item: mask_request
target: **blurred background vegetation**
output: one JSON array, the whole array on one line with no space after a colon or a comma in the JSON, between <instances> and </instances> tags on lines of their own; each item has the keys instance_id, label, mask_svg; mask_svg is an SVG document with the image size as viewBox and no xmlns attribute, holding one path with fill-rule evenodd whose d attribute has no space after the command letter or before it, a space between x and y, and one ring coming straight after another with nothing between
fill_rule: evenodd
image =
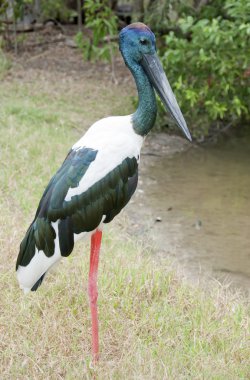
<instances>
[{"instance_id":1,"label":"blurred background vegetation","mask_svg":"<svg viewBox=\"0 0 250 380\"><path fill-rule=\"evenodd\" d=\"M161 58L164 68L192 132L195 137L200 140L228 129L233 126L238 127L249 125L250 115L250 40L250 0L140 0L134 1L84 0L67 0L0 0L0 30L1 34L0 67L0 76L9 68L10 64L3 51L13 49L17 55L18 49L19 29L22 24L24 29L29 25L40 25L50 20L61 25L67 23L78 23L78 31L75 37L75 43L82 52L84 60L110 60L114 66L114 55L117 51L118 31L130 22L141 21L149 25L157 36L158 52ZM171 128L171 123L159 101L159 110L158 125L162 128L166 126ZM16 37L11 41L10 34Z\"/></svg>"}]
</instances>

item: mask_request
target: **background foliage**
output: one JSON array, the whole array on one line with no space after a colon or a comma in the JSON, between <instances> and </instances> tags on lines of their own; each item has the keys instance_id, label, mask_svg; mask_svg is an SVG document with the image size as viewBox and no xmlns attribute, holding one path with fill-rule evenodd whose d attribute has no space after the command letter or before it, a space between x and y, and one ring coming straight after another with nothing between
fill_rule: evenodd
<instances>
[{"instance_id":1,"label":"background foliage","mask_svg":"<svg viewBox=\"0 0 250 380\"><path fill-rule=\"evenodd\" d=\"M64 0L41 0L41 5L40 3L42 13L42 17L46 19L59 19L59 20L64 22L71 21L72 17L76 15L76 11L71 10L67 5L67 2Z\"/></svg>"},{"instance_id":2,"label":"background foliage","mask_svg":"<svg viewBox=\"0 0 250 380\"><path fill-rule=\"evenodd\" d=\"M141 20L147 23L156 33L159 46L159 53L163 64L193 135L200 139L235 125L246 124L250 117L249 109L250 87L249 79L250 75L250 0L244 0L213 0L209 1L156 0L147 2L140 2L143 11ZM92 40L87 41L83 39L82 35L78 36L78 44L81 48L85 57L97 59L110 58L110 45L101 43L106 35L113 36L117 33L117 19L112 12L108 1L100 1L86 0L86 26L92 30L93 34ZM171 121L159 101L159 114L158 123L161 127L166 126L171 126ZM138 9L138 3L134 8Z\"/></svg>"},{"instance_id":3,"label":"background foliage","mask_svg":"<svg viewBox=\"0 0 250 380\"><path fill-rule=\"evenodd\" d=\"M157 36L158 51L165 70L193 135L200 139L233 126L247 125L250 120L249 102L250 90L250 0L137 0L129 3L133 6L131 10L132 21L142 21L148 24ZM84 60L111 60L112 66L112 76L114 72L114 63L113 56L117 48L116 38L119 30L125 25L121 18L118 20L117 4L121 5L122 1L100 0L85 0L83 10L85 22L83 29L81 25L75 39L77 46L82 50ZM54 18L61 22L70 22L77 15L77 11L69 1L59 0L39 0L39 17L43 20ZM15 21L21 17L26 6L32 9L36 2L32 0L0 0L0 32L3 18L6 12L6 6L12 4L14 8ZM171 122L159 101L159 112L158 125L171 127ZM0 70L6 70L6 60L1 53L0 62Z\"/></svg>"},{"instance_id":4,"label":"background foliage","mask_svg":"<svg viewBox=\"0 0 250 380\"><path fill-rule=\"evenodd\" d=\"M99 60L97 59L111 60L114 52L114 50L117 46L116 42L112 41L113 36L117 35L118 24L118 20L112 10L109 6L109 2L107 0L101 1L85 0L84 4L85 18L85 26L91 30L92 34L91 38L84 37L83 33L79 32L76 36L76 42L79 48L82 50L84 59L91 60ZM105 43L104 41L105 37L109 37Z\"/></svg>"},{"instance_id":5,"label":"background foliage","mask_svg":"<svg viewBox=\"0 0 250 380\"><path fill-rule=\"evenodd\" d=\"M246 0L227 0L222 7L221 2L211 1L209 7L204 7L200 13L194 15L186 7L186 12L174 23L178 28L162 36L162 44L160 52L164 68L175 91L178 100L192 130L196 137L200 137L233 124L245 123L250 117L249 109L250 87L249 79L250 75L250 51L249 47L250 31L250 2ZM167 123L165 112L160 105L161 124Z\"/></svg>"}]
</instances>

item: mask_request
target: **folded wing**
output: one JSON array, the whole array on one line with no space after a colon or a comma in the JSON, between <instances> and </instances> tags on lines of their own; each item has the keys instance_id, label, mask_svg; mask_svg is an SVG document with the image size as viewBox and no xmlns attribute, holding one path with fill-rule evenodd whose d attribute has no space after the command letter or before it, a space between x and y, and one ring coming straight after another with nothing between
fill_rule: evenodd
<instances>
[{"instance_id":1,"label":"folded wing","mask_svg":"<svg viewBox=\"0 0 250 380\"><path fill-rule=\"evenodd\" d=\"M41 260L48 259L48 265L41 265L41 271L37 270L35 276L33 267L32 286L42 277L47 269L54 264L53 256L57 259L62 256L67 256L72 252L77 235L95 230L101 222L108 223L114 218L129 201L137 186L138 172L138 163L135 157L124 157L110 170L102 176L94 174L96 167L95 162L100 154L98 150L85 147L70 150L61 167L49 183L40 201L34 220L30 226L20 246L20 251L15 268L28 267L35 255L33 266L36 260L39 267L38 257L40 253ZM99 178L94 184L90 178ZM103 153L101 159L106 159Z\"/></svg>"}]
</instances>

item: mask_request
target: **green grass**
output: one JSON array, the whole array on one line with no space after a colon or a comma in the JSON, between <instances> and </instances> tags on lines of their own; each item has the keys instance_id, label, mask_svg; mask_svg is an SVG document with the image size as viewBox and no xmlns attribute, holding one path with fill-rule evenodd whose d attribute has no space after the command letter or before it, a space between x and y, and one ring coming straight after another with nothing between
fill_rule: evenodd
<instances>
[{"instance_id":1,"label":"green grass","mask_svg":"<svg viewBox=\"0 0 250 380\"><path fill-rule=\"evenodd\" d=\"M122 216L104 231L104 241L102 249L99 276L99 301L101 360L94 370L91 365L90 346L90 319L87 295L87 281L89 254L89 244L87 240L78 244L73 254L67 259L63 260L58 269L50 274L38 292L24 296L18 287L14 269L19 244L32 218L42 192L48 181L63 160L70 147L80 136L79 130L84 130L96 119L109 114L121 114L131 111L127 92L121 101L119 88L108 84L110 91L106 91L107 83L97 83L93 80L86 80L81 86L72 80L70 86L50 79L19 82L19 79L2 82L0 97L0 156L0 208L1 212L0 247L0 282L1 302L0 325L0 380L31 379L144 379L221 379L230 380L250 378L249 307L245 299L218 286L206 292L186 284L170 267L168 260L157 256L145 237L134 242L126 231L126 219Z\"/></svg>"},{"instance_id":2,"label":"green grass","mask_svg":"<svg viewBox=\"0 0 250 380\"><path fill-rule=\"evenodd\" d=\"M1 37L0 39L0 80L2 79L4 75L8 70L11 66L11 63L2 51L1 48Z\"/></svg>"}]
</instances>

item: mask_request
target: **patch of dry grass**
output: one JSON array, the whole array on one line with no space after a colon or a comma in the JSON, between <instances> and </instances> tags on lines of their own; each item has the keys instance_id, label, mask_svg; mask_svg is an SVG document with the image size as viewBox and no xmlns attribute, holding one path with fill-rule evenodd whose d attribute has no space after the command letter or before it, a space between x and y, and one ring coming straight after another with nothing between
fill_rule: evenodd
<instances>
[{"instance_id":1,"label":"patch of dry grass","mask_svg":"<svg viewBox=\"0 0 250 380\"><path fill-rule=\"evenodd\" d=\"M125 106L121 107L118 88L112 87L112 91L106 92L106 85L99 83L98 100L95 80L83 82L84 92L76 82L74 91L66 85L45 77L42 81L14 80L3 83L4 92L0 93L0 142L1 150L0 193L1 221L0 238L1 270L0 285L1 299L0 328L0 380L19 379L158 379L250 379L249 356L250 352L249 331L249 308L243 299L218 287L207 293L184 284L170 268L167 260L156 258L148 245L142 241L132 242L126 231L122 216L104 234L99 275L99 300L101 361L95 369L90 368L90 319L86 289L89 257L89 246L86 240L79 244L73 254L62 262L56 272L50 274L38 292L24 296L17 286L14 268L19 244L33 215L44 186L65 157L67 151L79 136L79 121L83 119L83 130L101 115L126 113L129 101L123 98Z\"/></svg>"}]
</instances>

